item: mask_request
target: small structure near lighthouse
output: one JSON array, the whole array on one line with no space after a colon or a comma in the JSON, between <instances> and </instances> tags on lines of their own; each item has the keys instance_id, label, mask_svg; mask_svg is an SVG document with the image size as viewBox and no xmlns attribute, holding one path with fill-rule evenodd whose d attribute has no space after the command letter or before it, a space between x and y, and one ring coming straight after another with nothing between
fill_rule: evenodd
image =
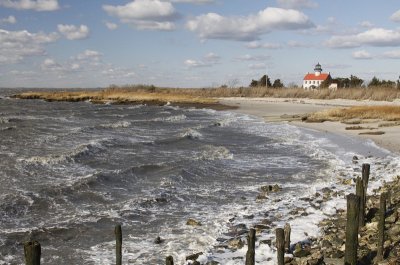
<instances>
[{"instance_id":1,"label":"small structure near lighthouse","mask_svg":"<svg viewBox=\"0 0 400 265\"><path fill-rule=\"evenodd\" d=\"M321 65L319 63L315 66L314 71L314 73L307 73L304 78L303 81L303 88L306 89L312 89L319 88L321 85L323 81L332 79L331 78L330 73L324 73L323 74Z\"/></svg>"}]
</instances>

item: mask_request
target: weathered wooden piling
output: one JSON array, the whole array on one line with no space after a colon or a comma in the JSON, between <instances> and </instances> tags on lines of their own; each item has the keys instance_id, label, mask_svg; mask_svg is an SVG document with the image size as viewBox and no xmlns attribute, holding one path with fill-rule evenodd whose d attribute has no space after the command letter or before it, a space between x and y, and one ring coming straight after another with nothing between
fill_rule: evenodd
<instances>
[{"instance_id":1,"label":"weathered wooden piling","mask_svg":"<svg viewBox=\"0 0 400 265\"><path fill-rule=\"evenodd\" d=\"M276 231L276 239L277 257L278 265L284 265L284 261L285 243L285 238L284 229L280 228L277 228Z\"/></svg>"},{"instance_id":2,"label":"weathered wooden piling","mask_svg":"<svg viewBox=\"0 0 400 265\"><path fill-rule=\"evenodd\" d=\"M359 227L363 227L365 224L365 208L366 203L365 194L364 183L362 179L358 177L356 181L356 195L360 197L359 210Z\"/></svg>"},{"instance_id":3,"label":"weathered wooden piling","mask_svg":"<svg viewBox=\"0 0 400 265\"><path fill-rule=\"evenodd\" d=\"M347 195L347 216L346 231L345 254L345 260L344 265L357 265L357 252L358 242L359 220L359 211L360 197L354 194Z\"/></svg>"},{"instance_id":4,"label":"weathered wooden piling","mask_svg":"<svg viewBox=\"0 0 400 265\"><path fill-rule=\"evenodd\" d=\"M174 265L173 257L172 256L168 256L167 258L166 256L166 265Z\"/></svg>"},{"instance_id":5,"label":"weathered wooden piling","mask_svg":"<svg viewBox=\"0 0 400 265\"><path fill-rule=\"evenodd\" d=\"M286 223L284 227L284 232L285 250L286 253L289 253L290 247L290 241L291 227L289 223Z\"/></svg>"},{"instance_id":6,"label":"weathered wooden piling","mask_svg":"<svg viewBox=\"0 0 400 265\"><path fill-rule=\"evenodd\" d=\"M122 265L122 229L120 224L118 224L115 226L115 230L116 246L116 265Z\"/></svg>"},{"instance_id":7,"label":"weathered wooden piling","mask_svg":"<svg viewBox=\"0 0 400 265\"><path fill-rule=\"evenodd\" d=\"M370 164L363 164L362 167L362 178L364 189L365 197L367 193L368 184L370 175Z\"/></svg>"},{"instance_id":8,"label":"weathered wooden piling","mask_svg":"<svg viewBox=\"0 0 400 265\"><path fill-rule=\"evenodd\" d=\"M245 265L254 265L255 263L255 245L256 237L255 235L256 233L254 228L251 228L248 235L247 239L248 245L248 249L246 254L246 258Z\"/></svg>"},{"instance_id":9,"label":"weathered wooden piling","mask_svg":"<svg viewBox=\"0 0 400 265\"><path fill-rule=\"evenodd\" d=\"M39 242L35 241L24 242L24 246L25 264L28 265L40 265L41 253L41 246Z\"/></svg>"},{"instance_id":10,"label":"weathered wooden piling","mask_svg":"<svg viewBox=\"0 0 400 265\"><path fill-rule=\"evenodd\" d=\"M379 219L378 226L378 240L377 257L377 261L379 261L383 260L384 256L384 251L385 231L385 221L386 205L387 195L386 193L382 193L380 197Z\"/></svg>"}]
</instances>

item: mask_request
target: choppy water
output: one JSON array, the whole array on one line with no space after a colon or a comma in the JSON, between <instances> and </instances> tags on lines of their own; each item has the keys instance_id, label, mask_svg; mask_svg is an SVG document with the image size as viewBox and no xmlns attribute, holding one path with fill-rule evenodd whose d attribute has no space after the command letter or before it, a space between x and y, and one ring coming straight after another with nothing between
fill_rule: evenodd
<instances>
[{"instance_id":1,"label":"choppy water","mask_svg":"<svg viewBox=\"0 0 400 265\"><path fill-rule=\"evenodd\" d=\"M397 163L389 154L368 142L359 142L354 139L302 130L286 124L269 124L245 115L207 110L184 109L167 106L97 105L89 103L55 103L33 100L19 100L3 98L0 103L0 264L23 264L23 249L20 243L33 238L42 244L42 264L114 264L114 240L113 231L115 223L123 223L124 264L163 264L166 255L173 255L178 264L184 264L185 255L203 251L202 260L218 260L223 264L240 264L244 262L232 258L243 253L217 253L213 248L231 225L244 223L250 226L263 218L271 218L274 227L288 220L287 213L295 207L307 207L307 201L300 202L298 198L315 193L316 189L329 185L339 173L350 178L360 170L350 162L353 155L367 156L371 154L391 163L388 168L396 169ZM255 202L260 186L277 183L284 189L263 202ZM310 211L308 219L311 225L299 228L298 238L304 237L303 231L316 234L313 222L320 219L321 213ZM260 258L273 263L272 250L267 247ZM201 222L203 226L193 227L185 225L188 218L193 218ZM153 244L157 235L166 240L161 244ZM291 224L295 227L301 219L293 219ZM336 206L326 205L328 211ZM272 232L261 236L271 237Z\"/></svg>"}]
</instances>

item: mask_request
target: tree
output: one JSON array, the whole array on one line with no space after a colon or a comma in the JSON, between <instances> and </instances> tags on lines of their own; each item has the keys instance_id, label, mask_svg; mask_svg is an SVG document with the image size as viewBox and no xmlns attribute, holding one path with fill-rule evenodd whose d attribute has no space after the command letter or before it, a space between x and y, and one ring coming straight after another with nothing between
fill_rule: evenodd
<instances>
[{"instance_id":1,"label":"tree","mask_svg":"<svg viewBox=\"0 0 400 265\"><path fill-rule=\"evenodd\" d=\"M380 81L377 77L374 76L368 85L369 87L372 86L380 86L381 82Z\"/></svg>"},{"instance_id":2,"label":"tree","mask_svg":"<svg viewBox=\"0 0 400 265\"><path fill-rule=\"evenodd\" d=\"M250 86L251 87L255 87L259 86L264 87L266 86L271 87L272 85L268 76L267 75L263 75L258 81L254 80L251 81Z\"/></svg>"},{"instance_id":3,"label":"tree","mask_svg":"<svg viewBox=\"0 0 400 265\"><path fill-rule=\"evenodd\" d=\"M350 80L350 87L361 87L364 82L365 81L361 79L356 76L351 75Z\"/></svg>"},{"instance_id":4,"label":"tree","mask_svg":"<svg viewBox=\"0 0 400 265\"><path fill-rule=\"evenodd\" d=\"M259 86L265 87L266 85L267 87L267 79L268 79L267 75L263 75L260 79L259 82Z\"/></svg>"},{"instance_id":5,"label":"tree","mask_svg":"<svg viewBox=\"0 0 400 265\"><path fill-rule=\"evenodd\" d=\"M250 87L257 87L258 85L258 81L254 80L252 80L250 84Z\"/></svg>"},{"instance_id":6,"label":"tree","mask_svg":"<svg viewBox=\"0 0 400 265\"><path fill-rule=\"evenodd\" d=\"M280 88L284 86L280 79L276 79L273 84L272 87L276 88Z\"/></svg>"}]
</instances>

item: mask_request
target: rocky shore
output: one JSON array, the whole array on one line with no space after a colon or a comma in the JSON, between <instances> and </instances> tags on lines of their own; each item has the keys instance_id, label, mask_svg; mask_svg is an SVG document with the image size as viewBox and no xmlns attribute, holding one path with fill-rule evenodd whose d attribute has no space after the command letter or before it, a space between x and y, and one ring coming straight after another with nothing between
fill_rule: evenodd
<instances>
[{"instance_id":1,"label":"rocky shore","mask_svg":"<svg viewBox=\"0 0 400 265\"><path fill-rule=\"evenodd\" d=\"M395 265L400 264L400 175L396 175L392 181L386 183L377 189L369 190L366 205L366 219L365 226L360 228L359 233L358 262L362 265ZM346 220L346 209L337 209L336 214L320 222L318 226L321 232L319 237L312 237L305 235L304 240L297 242L291 242L290 248L285 255L285 264L294 265L344 265ZM236 223L234 217L228 221L231 223L229 231L217 239L218 243L213 248L212 253L238 253L234 259L239 259L245 262L245 255L241 255L247 250L247 242L246 238L250 227L243 223ZM378 232L380 193L388 194L385 222L384 258L381 262L377 260ZM348 195L342 191L338 191L328 188L324 188L310 197L303 197L299 199L310 203L310 207L320 210L321 204L336 196L344 197ZM253 225L258 235L272 230L278 216L274 218L265 218ZM281 188L277 185L261 186L259 195L255 198L257 202L265 201L271 193L281 192ZM202 253L197 253L187 256L187 264L196 264L213 265L222 264L217 261L209 259L205 261L201 259ZM271 249L275 249L275 238L264 239L258 238L256 242L257 246L267 245ZM291 211L289 220L302 216L308 215L307 209L300 207ZM339 179L338 182L351 187L355 191L355 179ZM188 220L187 225L197 226L202 224L193 220ZM275 259L270 256L268 265ZM256 217L250 215L245 218L252 219Z\"/></svg>"}]
</instances>

